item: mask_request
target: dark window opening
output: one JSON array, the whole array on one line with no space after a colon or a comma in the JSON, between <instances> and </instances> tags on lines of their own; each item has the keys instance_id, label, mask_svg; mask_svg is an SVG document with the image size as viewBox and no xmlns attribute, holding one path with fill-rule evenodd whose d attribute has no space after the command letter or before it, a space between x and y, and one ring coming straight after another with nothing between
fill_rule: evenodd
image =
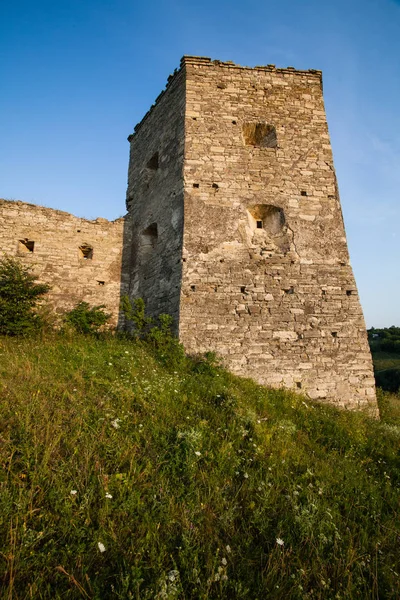
<instances>
[{"instance_id":1,"label":"dark window opening","mask_svg":"<svg viewBox=\"0 0 400 600\"><path fill-rule=\"evenodd\" d=\"M79 247L80 257L81 259L85 260L89 260L93 259L93 247L87 244L84 244Z\"/></svg>"},{"instance_id":2,"label":"dark window opening","mask_svg":"<svg viewBox=\"0 0 400 600\"><path fill-rule=\"evenodd\" d=\"M18 250L19 252L28 253L33 253L34 251L34 246L35 242L26 238L22 240L19 240L19 245Z\"/></svg>"},{"instance_id":3,"label":"dark window opening","mask_svg":"<svg viewBox=\"0 0 400 600\"><path fill-rule=\"evenodd\" d=\"M346 290L346 294L347 296L351 296L352 294L352 290Z\"/></svg>"},{"instance_id":4,"label":"dark window opening","mask_svg":"<svg viewBox=\"0 0 400 600\"><path fill-rule=\"evenodd\" d=\"M217 189L219 189L219 185L217 183L213 183L212 186L212 188Z\"/></svg>"},{"instance_id":5,"label":"dark window opening","mask_svg":"<svg viewBox=\"0 0 400 600\"><path fill-rule=\"evenodd\" d=\"M79 229L76 231L79 233L82 231Z\"/></svg>"},{"instance_id":6,"label":"dark window opening","mask_svg":"<svg viewBox=\"0 0 400 600\"><path fill-rule=\"evenodd\" d=\"M233 119L232 124L236 125L238 123L236 122L238 121L234 120Z\"/></svg>"},{"instance_id":7,"label":"dark window opening","mask_svg":"<svg viewBox=\"0 0 400 600\"><path fill-rule=\"evenodd\" d=\"M153 170L157 170L159 167L159 154L157 151L150 159L146 165L148 169Z\"/></svg>"},{"instance_id":8,"label":"dark window opening","mask_svg":"<svg viewBox=\"0 0 400 600\"><path fill-rule=\"evenodd\" d=\"M196 286L194 285L189 286L191 287L191 291L194 291L192 292L196 291Z\"/></svg>"},{"instance_id":9,"label":"dark window opening","mask_svg":"<svg viewBox=\"0 0 400 600\"><path fill-rule=\"evenodd\" d=\"M193 183L193 188L199 188L199 183Z\"/></svg>"},{"instance_id":10,"label":"dark window opening","mask_svg":"<svg viewBox=\"0 0 400 600\"><path fill-rule=\"evenodd\" d=\"M331 334L333 338L337 338L338 332L336 331L332 331Z\"/></svg>"},{"instance_id":11,"label":"dark window opening","mask_svg":"<svg viewBox=\"0 0 400 600\"><path fill-rule=\"evenodd\" d=\"M218 287L216 285L214 288L214 292L217 292L218 291Z\"/></svg>"},{"instance_id":12,"label":"dark window opening","mask_svg":"<svg viewBox=\"0 0 400 600\"><path fill-rule=\"evenodd\" d=\"M263 123L245 123L243 127L243 133L246 146L247 145L269 148L275 148L278 146L275 126Z\"/></svg>"},{"instance_id":13,"label":"dark window opening","mask_svg":"<svg viewBox=\"0 0 400 600\"><path fill-rule=\"evenodd\" d=\"M263 228L263 224L262 220L257 220L256 223L256 228L261 229Z\"/></svg>"},{"instance_id":14,"label":"dark window opening","mask_svg":"<svg viewBox=\"0 0 400 600\"><path fill-rule=\"evenodd\" d=\"M301 196L307 196L308 195L307 192L308 191L302 190L301 192Z\"/></svg>"},{"instance_id":15,"label":"dark window opening","mask_svg":"<svg viewBox=\"0 0 400 600\"><path fill-rule=\"evenodd\" d=\"M105 281L98 281L100 280L97 281L98 285L103 286L105 285Z\"/></svg>"},{"instance_id":16,"label":"dark window opening","mask_svg":"<svg viewBox=\"0 0 400 600\"><path fill-rule=\"evenodd\" d=\"M192 117L192 119L196 121L197 119L197 117Z\"/></svg>"},{"instance_id":17,"label":"dark window opening","mask_svg":"<svg viewBox=\"0 0 400 600\"><path fill-rule=\"evenodd\" d=\"M296 382L296 385L299 390L300 388L301 390L302 386L301 382Z\"/></svg>"},{"instance_id":18,"label":"dark window opening","mask_svg":"<svg viewBox=\"0 0 400 600\"><path fill-rule=\"evenodd\" d=\"M283 290L287 294L294 294L294 287L292 286Z\"/></svg>"},{"instance_id":19,"label":"dark window opening","mask_svg":"<svg viewBox=\"0 0 400 600\"><path fill-rule=\"evenodd\" d=\"M242 294L245 294L246 292L246 286L242 286L240 289Z\"/></svg>"}]
</instances>

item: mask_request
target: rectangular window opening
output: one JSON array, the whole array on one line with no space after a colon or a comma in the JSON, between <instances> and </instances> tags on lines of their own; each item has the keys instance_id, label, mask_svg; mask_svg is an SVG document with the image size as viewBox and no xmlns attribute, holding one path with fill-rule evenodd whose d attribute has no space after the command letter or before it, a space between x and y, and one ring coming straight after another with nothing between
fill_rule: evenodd
<instances>
[{"instance_id":1,"label":"rectangular window opening","mask_svg":"<svg viewBox=\"0 0 400 600\"><path fill-rule=\"evenodd\" d=\"M84 260L92 260L93 258L93 248L89 245L84 244L79 247L80 258Z\"/></svg>"},{"instance_id":2,"label":"rectangular window opening","mask_svg":"<svg viewBox=\"0 0 400 600\"><path fill-rule=\"evenodd\" d=\"M263 222L262 220L258 220L257 219L256 224L257 229L262 229L263 227Z\"/></svg>"},{"instance_id":3,"label":"rectangular window opening","mask_svg":"<svg viewBox=\"0 0 400 600\"><path fill-rule=\"evenodd\" d=\"M34 252L34 248L35 242L26 238L22 240L19 240L18 251L22 253L32 253Z\"/></svg>"}]
</instances>

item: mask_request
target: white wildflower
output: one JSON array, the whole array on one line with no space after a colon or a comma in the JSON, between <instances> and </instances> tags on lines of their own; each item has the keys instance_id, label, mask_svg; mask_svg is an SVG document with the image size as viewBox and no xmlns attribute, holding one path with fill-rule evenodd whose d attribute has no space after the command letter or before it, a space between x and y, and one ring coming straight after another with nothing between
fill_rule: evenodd
<instances>
[{"instance_id":1,"label":"white wildflower","mask_svg":"<svg viewBox=\"0 0 400 600\"><path fill-rule=\"evenodd\" d=\"M199 451L195 451L195 455L199 457L201 456L201 452Z\"/></svg>"},{"instance_id":2,"label":"white wildflower","mask_svg":"<svg viewBox=\"0 0 400 600\"><path fill-rule=\"evenodd\" d=\"M74 496L75 495L77 494L77 490L74 489L70 491L70 494Z\"/></svg>"},{"instance_id":3,"label":"white wildflower","mask_svg":"<svg viewBox=\"0 0 400 600\"><path fill-rule=\"evenodd\" d=\"M111 366L114 364L110 362L109 361L108 365Z\"/></svg>"},{"instance_id":4,"label":"white wildflower","mask_svg":"<svg viewBox=\"0 0 400 600\"><path fill-rule=\"evenodd\" d=\"M230 545L226 545L226 550L228 554L231 553L231 549Z\"/></svg>"},{"instance_id":5,"label":"white wildflower","mask_svg":"<svg viewBox=\"0 0 400 600\"><path fill-rule=\"evenodd\" d=\"M222 565L226 566L227 564L227 560L224 556L221 560Z\"/></svg>"},{"instance_id":6,"label":"white wildflower","mask_svg":"<svg viewBox=\"0 0 400 600\"><path fill-rule=\"evenodd\" d=\"M246 480L249 476L247 472L244 473L244 478L246 478Z\"/></svg>"},{"instance_id":7,"label":"white wildflower","mask_svg":"<svg viewBox=\"0 0 400 600\"><path fill-rule=\"evenodd\" d=\"M113 426L116 430L117 429L121 426L119 424L120 420L121 419L117 418L111 422L112 428Z\"/></svg>"},{"instance_id":8,"label":"white wildflower","mask_svg":"<svg viewBox=\"0 0 400 600\"><path fill-rule=\"evenodd\" d=\"M101 553L103 553L107 550L106 549L103 543L102 542L98 542L98 548Z\"/></svg>"},{"instance_id":9,"label":"white wildflower","mask_svg":"<svg viewBox=\"0 0 400 600\"><path fill-rule=\"evenodd\" d=\"M284 546L284 542L281 538L277 538L276 541L276 543L280 546Z\"/></svg>"},{"instance_id":10,"label":"white wildflower","mask_svg":"<svg viewBox=\"0 0 400 600\"><path fill-rule=\"evenodd\" d=\"M107 499L112 499L112 495L110 493L106 493L105 496Z\"/></svg>"},{"instance_id":11,"label":"white wildflower","mask_svg":"<svg viewBox=\"0 0 400 600\"><path fill-rule=\"evenodd\" d=\"M171 570L168 574L168 579L172 582L179 578L179 572L176 570Z\"/></svg>"}]
</instances>

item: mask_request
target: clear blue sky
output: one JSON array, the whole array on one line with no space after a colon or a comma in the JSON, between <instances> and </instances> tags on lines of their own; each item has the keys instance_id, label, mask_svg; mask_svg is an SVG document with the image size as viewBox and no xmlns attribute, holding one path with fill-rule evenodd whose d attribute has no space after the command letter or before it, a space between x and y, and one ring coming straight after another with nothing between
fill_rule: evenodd
<instances>
[{"instance_id":1,"label":"clear blue sky","mask_svg":"<svg viewBox=\"0 0 400 600\"><path fill-rule=\"evenodd\" d=\"M124 214L128 156L128 136L164 86L183 54L204 55L249 66L272 63L282 67L323 69L325 101L351 257L368 326L400 325L400 205L400 0L241 0L154 0L142 3L136 0L0 0L0 197L22 200L61 209L89 218L100 216L113 219Z\"/></svg>"}]
</instances>

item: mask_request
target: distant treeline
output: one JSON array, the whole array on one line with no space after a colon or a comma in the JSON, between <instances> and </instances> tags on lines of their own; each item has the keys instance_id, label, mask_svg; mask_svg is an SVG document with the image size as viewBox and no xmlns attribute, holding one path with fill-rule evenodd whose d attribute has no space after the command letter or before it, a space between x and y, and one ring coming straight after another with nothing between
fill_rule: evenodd
<instances>
[{"instance_id":1,"label":"distant treeline","mask_svg":"<svg viewBox=\"0 0 400 600\"><path fill-rule=\"evenodd\" d=\"M379 351L379 350L392 353L400 353L400 327L391 326L390 328L377 329L373 327L368 330L368 337L372 352L373 351Z\"/></svg>"},{"instance_id":2,"label":"distant treeline","mask_svg":"<svg viewBox=\"0 0 400 600\"><path fill-rule=\"evenodd\" d=\"M396 393L400 390L400 327L390 326L392 327L379 329L374 328L368 329L368 337L374 363L374 369L376 384L379 387L389 392ZM385 358L385 355L381 353L389 353L391 358Z\"/></svg>"}]
</instances>

